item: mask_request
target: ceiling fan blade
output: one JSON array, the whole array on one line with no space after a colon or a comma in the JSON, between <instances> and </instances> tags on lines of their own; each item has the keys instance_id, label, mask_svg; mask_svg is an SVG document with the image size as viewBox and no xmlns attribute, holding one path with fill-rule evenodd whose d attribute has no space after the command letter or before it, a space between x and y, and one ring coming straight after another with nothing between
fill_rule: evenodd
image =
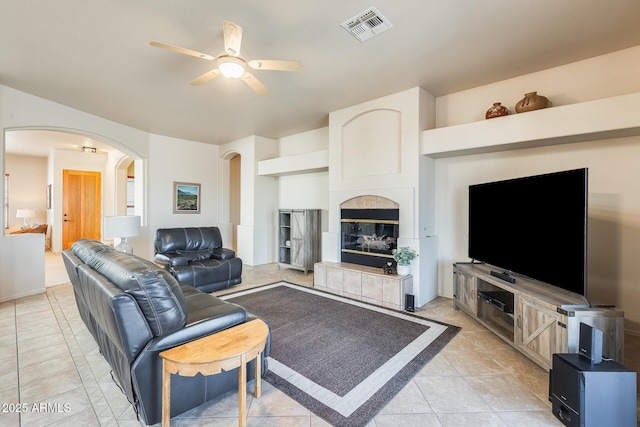
<instances>
[{"instance_id":1,"label":"ceiling fan blade","mask_svg":"<svg viewBox=\"0 0 640 427\"><path fill-rule=\"evenodd\" d=\"M213 79L221 74L221 73L218 68L209 71L203 74L190 82L190 85L197 86L203 85L204 84Z\"/></svg>"},{"instance_id":2,"label":"ceiling fan blade","mask_svg":"<svg viewBox=\"0 0 640 427\"><path fill-rule=\"evenodd\" d=\"M293 71L301 71L303 68L302 63L298 61L286 60L251 60L247 62L251 68L265 70Z\"/></svg>"},{"instance_id":3,"label":"ceiling fan blade","mask_svg":"<svg viewBox=\"0 0 640 427\"><path fill-rule=\"evenodd\" d=\"M242 37L243 29L238 25L229 21L224 21L223 26L224 46L226 51L228 55L235 56L239 56L240 52Z\"/></svg>"},{"instance_id":4,"label":"ceiling fan blade","mask_svg":"<svg viewBox=\"0 0 640 427\"><path fill-rule=\"evenodd\" d=\"M176 46L155 41L151 41L150 44L152 46L168 50L175 52L192 56L204 59L211 60L215 59L213 56L196 51Z\"/></svg>"},{"instance_id":5,"label":"ceiling fan blade","mask_svg":"<svg viewBox=\"0 0 640 427\"><path fill-rule=\"evenodd\" d=\"M242 80L258 94L262 96L265 96L269 94L269 90L256 78L251 73L245 72L242 77Z\"/></svg>"}]
</instances>

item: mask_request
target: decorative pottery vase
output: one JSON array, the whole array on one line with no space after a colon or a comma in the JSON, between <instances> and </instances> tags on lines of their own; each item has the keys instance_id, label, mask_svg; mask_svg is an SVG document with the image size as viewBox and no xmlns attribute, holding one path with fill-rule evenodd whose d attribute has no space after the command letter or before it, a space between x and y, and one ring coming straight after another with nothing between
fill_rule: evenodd
<instances>
[{"instance_id":1,"label":"decorative pottery vase","mask_svg":"<svg viewBox=\"0 0 640 427\"><path fill-rule=\"evenodd\" d=\"M405 276L409 274L410 270L410 266L406 265L397 265L397 274L400 276Z\"/></svg>"},{"instance_id":2,"label":"decorative pottery vase","mask_svg":"<svg viewBox=\"0 0 640 427\"><path fill-rule=\"evenodd\" d=\"M524 98L516 104L515 109L517 113L526 112L541 109L547 108L549 105L549 100L545 97L537 94L537 92L532 92L525 94Z\"/></svg>"},{"instance_id":3,"label":"decorative pottery vase","mask_svg":"<svg viewBox=\"0 0 640 427\"><path fill-rule=\"evenodd\" d=\"M500 102L495 102L492 107L488 109L485 115L485 118L488 119L504 116L508 115L509 113L508 109L504 106L502 106Z\"/></svg>"}]
</instances>

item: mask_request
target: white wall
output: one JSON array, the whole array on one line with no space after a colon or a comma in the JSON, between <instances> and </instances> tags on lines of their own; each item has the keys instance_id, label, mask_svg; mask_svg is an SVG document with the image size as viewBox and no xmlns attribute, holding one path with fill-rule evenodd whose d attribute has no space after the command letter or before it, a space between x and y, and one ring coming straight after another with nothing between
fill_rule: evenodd
<instances>
[{"instance_id":1,"label":"white wall","mask_svg":"<svg viewBox=\"0 0 640 427\"><path fill-rule=\"evenodd\" d=\"M399 204L399 232L398 247L407 246L419 252L419 258L412 263L413 287L417 305L423 305L438 295L436 245L434 193L435 161L420 155L421 132L434 124L435 98L422 88L413 88L401 92L330 113L329 142L329 202L328 231L323 234L323 261L338 261L340 257L339 228L341 203L356 196L375 195L385 197ZM383 139L378 139L374 134L386 135ZM378 144L377 150L372 150L371 144ZM367 153L361 157L358 153Z\"/></svg>"},{"instance_id":2,"label":"white wall","mask_svg":"<svg viewBox=\"0 0 640 427\"><path fill-rule=\"evenodd\" d=\"M23 222L23 218L16 218L16 213L17 209L26 208L34 210L36 217L27 219L30 224L42 224L47 223L46 201L45 192L47 181L47 162L46 158L40 157L17 155L7 155L5 159L6 173L10 174L9 181L9 228L13 229L22 226Z\"/></svg>"},{"instance_id":3,"label":"white wall","mask_svg":"<svg viewBox=\"0 0 640 427\"><path fill-rule=\"evenodd\" d=\"M421 235L433 235L433 230L421 231L420 223L434 224L434 212L425 212L418 216L420 178L420 139L421 131L419 127L422 122L420 115L427 93L419 88L415 88L330 113L330 154L329 186L330 196L329 231L339 233L339 204L353 196L372 194L382 195L400 204L400 236L408 238L415 238ZM400 162L397 173L371 174L367 170L376 170L377 163L359 164L357 174L346 177L342 174L345 160L351 165L357 163L350 159L343 159L343 127L348 126L360 126L359 119L367 114L379 110L399 112L401 116L401 127L397 136L388 145L388 151L396 151L396 155ZM361 151L368 151L369 140L365 137L359 137L353 132L353 137L349 144L358 145ZM378 160L382 163L386 160L382 157Z\"/></svg>"},{"instance_id":4,"label":"white wall","mask_svg":"<svg viewBox=\"0 0 640 427\"><path fill-rule=\"evenodd\" d=\"M321 209L324 217L328 212L329 195L328 188L328 172L325 171L278 177L279 187L279 209ZM326 224L323 223L323 229L326 229Z\"/></svg>"},{"instance_id":5,"label":"white wall","mask_svg":"<svg viewBox=\"0 0 640 427\"><path fill-rule=\"evenodd\" d=\"M260 137L255 137L255 147L254 162L251 164L254 176L254 217L253 221L254 225L253 240L253 265L260 265L274 262L276 257L275 253L278 201L278 182L276 177L258 175L258 161L269 159L277 155L278 146L276 140Z\"/></svg>"},{"instance_id":6,"label":"white wall","mask_svg":"<svg viewBox=\"0 0 640 427\"><path fill-rule=\"evenodd\" d=\"M147 133L113 122L40 98L0 85L0 128L3 132L2 138L7 131L23 129L52 129L77 132L112 144L122 151L137 154L141 159L147 156L148 137ZM0 301L7 300L44 291L44 253L42 249L44 242L44 235L24 239L1 235L0 240L0 278ZM3 175L5 171L4 150L2 150L0 166ZM29 268L24 268L24 259L30 259ZM0 215L5 216L3 210Z\"/></svg>"},{"instance_id":7,"label":"white wall","mask_svg":"<svg viewBox=\"0 0 640 427\"><path fill-rule=\"evenodd\" d=\"M640 155L640 136L617 139L449 158L436 160L436 225L439 238L439 294L452 297L452 262L467 260L467 233L468 185L477 183L582 167L589 167L589 294L592 299L614 304L625 312L626 328L640 332L640 294L638 257L640 245L640 169L636 166ZM485 110L494 102L513 99L512 103L504 102L511 109L526 91L537 90L557 105L579 102L640 91L640 46L630 49L459 93L437 99L438 126L447 125L483 119Z\"/></svg>"},{"instance_id":8,"label":"white wall","mask_svg":"<svg viewBox=\"0 0 640 427\"><path fill-rule=\"evenodd\" d=\"M321 231L326 232L328 228L329 190L329 171L325 171L286 175L277 177L278 195L278 209L320 209ZM321 151L329 149L329 127L320 128L278 139L278 157L285 157ZM274 231L274 257L273 261L277 261L278 247L277 228L277 217Z\"/></svg>"},{"instance_id":9,"label":"white wall","mask_svg":"<svg viewBox=\"0 0 640 427\"><path fill-rule=\"evenodd\" d=\"M319 209L323 211L321 215L326 216L329 208L328 196L329 192L328 171L278 176L279 209ZM329 127L324 127L318 129L278 139L279 149L278 157L284 157L308 153L329 149ZM326 224L323 222L323 229L326 230Z\"/></svg>"},{"instance_id":10,"label":"white wall","mask_svg":"<svg viewBox=\"0 0 640 427\"><path fill-rule=\"evenodd\" d=\"M284 157L294 155L303 154L323 150L327 150L329 147L329 127L324 127L309 131L280 138L278 141L278 157Z\"/></svg>"},{"instance_id":11,"label":"white wall","mask_svg":"<svg viewBox=\"0 0 640 427\"><path fill-rule=\"evenodd\" d=\"M218 215L219 211L218 150L219 146L151 134L150 139L147 178L147 203L148 209L147 220L148 224L143 229L143 234L131 240L133 246L136 253L148 259L153 259L153 238L156 228L212 226L216 226L219 221ZM173 214L173 186L174 182L196 183L201 185L201 209L200 214Z\"/></svg>"},{"instance_id":12,"label":"white wall","mask_svg":"<svg viewBox=\"0 0 640 427\"><path fill-rule=\"evenodd\" d=\"M223 235L223 241L229 240L232 234L231 227L236 227L237 244L236 253L246 265L254 265L253 252L252 248L254 228L254 202L253 198L254 190L254 168L247 165L254 165L254 137L247 137L219 146L220 182L220 193L222 198L221 203L225 205L219 209L224 213L220 215L221 220L227 221L220 224L221 231ZM231 224L224 215L228 215L229 210L230 196L229 192L230 188L230 172L229 157L238 153L241 157L240 174L240 225Z\"/></svg>"},{"instance_id":13,"label":"white wall","mask_svg":"<svg viewBox=\"0 0 640 427\"><path fill-rule=\"evenodd\" d=\"M631 48L593 58L483 86L437 98L436 103L436 127L441 127L484 120L486 111L495 102L500 102L509 109L511 113L515 113L515 104L524 97L525 93L535 91L549 98L553 106L565 105L632 93L640 91L640 45Z\"/></svg>"},{"instance_id":14,"label":"white wall","mask_svg":"<svg viewBox=\"0 0 640 427\"><path fill-rule=\"evenodd\" d=\"M153 255L153 232L159 227L216 225L219 220L219 199L218 146L154 135L107 120L37 97L0 85L0 128L6 132L24 129L49 129L83 134L111 145L123 153L141 161L136 161L136 193L141 195L145 209L137 205L135 214L143 214L143 234L130 239L136 254L151 259ZM0 244L0 301L11 299L44 291L44 272L43 243L37 243L38 237L18 240L13 236L1 236ZM104 159L100 156L87 157L78 153L55 152L44 166L49 170L44 182L53 182L55 188L61 188L61 169L99 170L103 173L103 213L110 215L114 213L117 190L113 184L115 179L115 166L119 160L114 158ZM202 199L201 213L197 215L173 214L173 181L201 183ZM61 217L61 191L56 191L51 217L54 222ZM33 260L29 268L21 268L24 259ZM1 170L4 174L5 158L2 150ZM277 192L273 191L271 200L277 200ZM59 231L55 241L60 241Z\"/></svg>"},{"instance_id":15,"label":"white wall","mask_svg":"<svg viewBox=\"0 0 640 427\"><path fill-rule=\"evenodd\" d=\"M250 136L220 146L219 169L222 175L220 189L221 203L225 204L229 203L228 185L229 173L228 159L235 154L241 154L240 189L240 223L237 227L237 255L241 257L245 264L251 266L274 262L275 216L277 209L277 179L269 176L259 176L257 172L257 163L262 160L273 158L277 156L277 141L259 136ZM230 236L229 227L234 226L229 223L222 223L220 228L225 231L225 235ZM228 213L228 206L223 206L221 212Z\"/></svg>"}]
</instances>

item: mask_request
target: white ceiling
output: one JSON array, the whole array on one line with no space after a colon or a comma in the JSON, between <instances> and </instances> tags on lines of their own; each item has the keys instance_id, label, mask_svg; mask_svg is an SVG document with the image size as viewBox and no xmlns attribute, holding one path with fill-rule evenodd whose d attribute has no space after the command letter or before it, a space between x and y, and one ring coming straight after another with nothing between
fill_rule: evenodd
<instances>
[{"instance_id":1,"label":"white ceiling","mask_svg":"<svg viewBox=\"0 0 640 427\"><path fill-rule=\"evenodd\" d=\"M45 130L26 130L22 131L11 131L6 133L5 138L5 152L10 154L43 157L47 157L54 150L66 150L70 151L81 152L82 147L91 147L96 149L96 153L104 154L115 150L115 148L100 141L89 138L85 136L66 132Z\"/></svg>"},{"instance_id":2,"label":"white ceiling","mask_svg":"<svg viewBox=\"0 0 640 427\"><path fill-rule=\"evenodd\" d=\"M325 0L321 1L259 0L226 1L220 0L0 0L0 84L7 86L152 133L217 144L252 135L278 138L328 125L328 112L417 86L439 96L630 47L640 45L640 1L636 0L481 0ZM200 87L188 85L191 80L214 67L213 62L149 46L151 39L215 55L223 53L222 23L225 19L243 26L242 56L248 59L298 59L304 64L303 72L255 71L254 75L270 89L271 95L260 97L241 81L217 78ZM343 29L340 24L373 5L390 21L394 28L361 43Z\"/></svg>"}]
</instances>

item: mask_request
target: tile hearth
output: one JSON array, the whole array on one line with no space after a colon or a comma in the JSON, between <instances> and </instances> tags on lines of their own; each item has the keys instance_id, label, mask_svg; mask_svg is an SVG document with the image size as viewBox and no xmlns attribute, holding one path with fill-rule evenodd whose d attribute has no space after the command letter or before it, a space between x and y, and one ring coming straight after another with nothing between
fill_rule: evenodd
<instances>
[{"instance_id":1,"label":"tile hearth","mask_svg":"<svg viewBox=\"0 0 640 427\"><path fill-rule=\"evenodd\" d=\"M346 263L319 262L315 264L313 286L317 289L365 302L396 310L404 310L405 306L404 295L413 293L413 279L411 275L405 276L389 275L383 274L382 269L378 268Z\"/></svg>"},{"instance_id":2,"label":"tile hearth","mask_svg":"<svg viewBox=\"0 0 640 427\"><path fill-rule=\"evenodd\" d=\"M111 379L110 370L82 322L76 309L71 284L48 287L46 293L0 304L0 404L0 426L141 426L129 403ZM426 306L418 309L415 314L461 326L462 332L408 384L374 419L368 426L377 427L402 425L411 426L486 426L526 425L531 426L557 426L562 425L552 416L547 397L547 373L519 354L465 314L453 310L450 298L439 298ZM326 426L324 421L264 381L263 394L259 399L248 398L248 426ZM215 400L173 419L171 425L180 427L206 425L237 426L237 393L231 392ZM314 277L295 270L280 270L276 264L245 269L243 284L224 293L281 280L311 286Z\"/></svg>"}]
</instances>

